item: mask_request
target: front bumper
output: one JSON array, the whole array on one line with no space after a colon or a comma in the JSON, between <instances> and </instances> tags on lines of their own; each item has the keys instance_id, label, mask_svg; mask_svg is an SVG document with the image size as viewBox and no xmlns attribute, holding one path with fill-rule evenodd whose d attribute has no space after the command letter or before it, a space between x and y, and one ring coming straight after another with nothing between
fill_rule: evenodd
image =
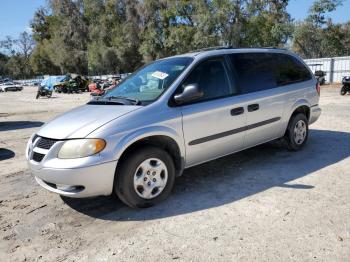
<instances>
[{"instance_id":1,"label":"front bumper","mask_svg":"<svg viewBox=\"0 0 350 262\"><path fill-rule=\"evenodd\" d=\"M317 105L311 107L310 112L309 125L310 125L317 121L321 114L321 108Z\"/></svg>"},{"instance_id":2,"label":"front bumper","mask_svg":"<svg viewBox=\"0 0 350 262\"><path fill-rule=\"evenodd\" d=\"M55 140L44 138L34 134L29 140L26 151L26 157L29 169L39 184L48 190L65 196L78 198L105 195L110 195L113 190L114 177L117 164L117 160L113 159L113 155L109 153L105 150L99 154L87 157L74 159L61 159L57 158L58 153L64 141ZM39 160L35 155L41 156Z\"/></svg>"},{"instance_id":3,"label":"front bumper","mask_svg":"<svg viewBox=\"0 0 350 262\"><path fill-rule=\"evenodd\" d=\"M113 190L114 177L117 161L114 161L86 167L62 169L56 168L36 168L28 161L28 166L39 185L50 191L64 196L78 198L89 197L103 195L110 195Z\"/></svg>"}]
</instances>

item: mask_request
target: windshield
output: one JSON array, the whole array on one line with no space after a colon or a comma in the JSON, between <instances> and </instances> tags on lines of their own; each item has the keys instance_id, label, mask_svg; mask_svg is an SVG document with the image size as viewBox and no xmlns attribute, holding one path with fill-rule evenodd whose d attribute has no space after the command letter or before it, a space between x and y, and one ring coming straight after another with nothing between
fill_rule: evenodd
<instances>
[{"instance_id":1,"label":"windshield","mask_svg":"<svg viewBox=\"0 0 350 262\"><path fill-rule=\"evenodd\" d=\"M123 97L143 102L151 102L156 100L176 79L194 59L187 57L175 57L157 61L145 66L126 79L114 88L108 91L101 99L106 99L116 97Z\"/></svg>"}]
</instances>

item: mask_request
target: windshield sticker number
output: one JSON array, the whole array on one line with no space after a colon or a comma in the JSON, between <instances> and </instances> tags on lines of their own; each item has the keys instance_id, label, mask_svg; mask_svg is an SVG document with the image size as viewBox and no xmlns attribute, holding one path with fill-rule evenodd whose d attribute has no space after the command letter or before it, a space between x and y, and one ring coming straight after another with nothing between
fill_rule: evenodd
<instances>
[{"instance_id":1,"label":"windshield sticker number","mask_svg":"<svg viewBox=\"0 0 350 262\"><path fill-rule=\"evenodd\" d=\"M152 75L152 76L161 80L163 80L168 77L168 74L163 72L157 71L155 71Z\"/></svg>"}]
</instances>

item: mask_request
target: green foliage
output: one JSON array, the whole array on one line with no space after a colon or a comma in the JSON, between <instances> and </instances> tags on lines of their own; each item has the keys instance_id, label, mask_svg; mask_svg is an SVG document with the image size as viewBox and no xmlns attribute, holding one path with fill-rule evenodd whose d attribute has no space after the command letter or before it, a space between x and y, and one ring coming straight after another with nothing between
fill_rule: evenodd
<instances>
[{"instance_id":1,"label":"green foliage","mask_svg":"<svg viewBox=\"0 0 350 262\"><path fill-rule=\"evenodd\" d=\"M7 63L9 58L5 54L1 53L0 54L0 77L3 76L9 75L8 74L8 70L6 66Z\"/></svg>"},{"instance_id":2,"label":"green foliage","mask_svg":"<svg viewBox=\"0 0 350 262\"><path fill-rule=\"evenodd\" d=\"M350 55L350 44L349 23L343 24L334 24L331 19L326 17L326 14L335 10L338 6L342 4L343 0L316 0L309 10L309 15L304 21L297 24L294 34L292 49L303 57L306 58L315 58Z\"/></svg>"},{"instance_id":3,"label":"green foliage","mask_svg":"<svg viewBox=\"0 0 350 262\"><path fill-rule=\"evenodd\" d=\"M325 14L333 11L345 1L343 0L316 0L310 8L309 11L309 17L305 20L314 24L314 25L318 27L323 25L327 23L326 19Z\"/></svg>"},{"instance_id":4,"label":"green foliage","mask_svg":"<svg viewBox=\"0 0 350 262\"><path fill-rule=\"evenodd\" d=\"M2 70L4 75L7 74L14 78L27 78L33 74L32 69L30 63L30 58L34 45L33 39L26 31L20 34L19 38L15 40L10 37L8 37L4 40L0 42L0 48L2 48L8 56L3 56L2 63L3 68Z\"/></svg>"},{"instance_id":5,"label":"green foliage","mask_svg":"<svg viewBox=\"0 0 350 262\"><path fill-rule=\"evenodd\" d=\"M14 77L29 77L33 74L64 74L68 73L91 74L102 74L130 72L147 62L160 58L202 48L221 45L230 45L234 47L264 47L268 46L281 47L292 46L292 49L305 58L350 54L350 24L333 24L327 15L342 4L343 0L315 0L305 21L293 22L286 10L289 0L123 0L48 0L46 6L38 9L34 15L31 25L33 34L31 38L26 32L17 39L8 38L0 42L0 49L6 55L0 56L0 74L8 74Z\"/></svg>"}]
</instances>

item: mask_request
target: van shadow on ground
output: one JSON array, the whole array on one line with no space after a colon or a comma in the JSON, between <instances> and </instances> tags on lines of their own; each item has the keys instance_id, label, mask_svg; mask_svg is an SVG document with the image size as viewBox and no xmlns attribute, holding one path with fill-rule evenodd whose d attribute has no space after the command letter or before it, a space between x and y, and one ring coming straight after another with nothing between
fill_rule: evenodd
<instances>
[{"instance_id":1,"label":"van shadow on ground","mask_svg":"<svg viewBox=\"0 0 350 262\"><path fill-rule=\"evenodd\" d=\"M14 130L31 128L43 126L44 122L36 121L3 121L1 122L0 123L0 132L3 131L10 131Z\"/></svg>"},{"instance_id":2,"label":"van shadow on ground","mask_svg":"<svg viewBox=\"0 0 350 262\"><path fill-rule=\"evenodd\" d=\"M310 130L310 136L308 142L301 152L290 152L286 150L278 143L270 143L253 148L185 170L184 175L176 179L175 188L170 198L156 206L146 209L132 209L127 207L114 196L85 199L72 199L62 197L63 201L77 211L98 219L117 221L147 220L167 217L194 212L227 204L266 190L273 187L283 187L292 190L311 190L316 185L309 185L297 184L292 181L310 174L328 166L336 163L350 156L350 133L322 130Z\"/></svg>"},{"instance_id":3,"label":"van shadow on ground","mask_svg":"<svg viewBox=\"0 0 350 262\"><path fill-rule=\"evenodd\" d=\"M10 159L14 157L15 156L15 152L14 152L11 150L4 148L0 148L0 161Z\"/></svg>"}]
</instances>

